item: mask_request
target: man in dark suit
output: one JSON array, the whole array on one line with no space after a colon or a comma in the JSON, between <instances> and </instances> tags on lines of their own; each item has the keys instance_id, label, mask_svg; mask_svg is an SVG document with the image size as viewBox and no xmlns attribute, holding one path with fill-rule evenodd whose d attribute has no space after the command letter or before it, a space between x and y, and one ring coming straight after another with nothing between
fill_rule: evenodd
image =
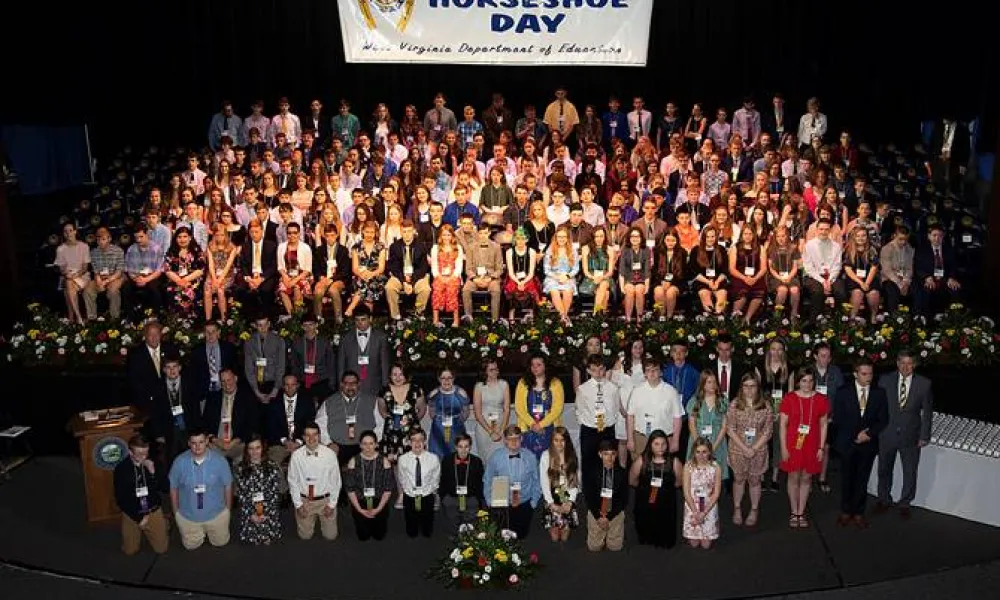
<instances>
[{"instance_id":1,"label":"man in dark suit","mask_svg":"<svg viewBox=\"0 0 1000 600\"><path fill-rule=\"evenodd\" d=\"M932 158L929 165L933 182L941 184L946 189L953 191L959 190L961 182L965 175L971 152L971 143L968 125L959 122L951 115L947 115L934 128L932 135L930 153Z\"/></svg>"},{"instance_id":2,"label":"man in dark suit","mask_svg":"<svg viewBox=\"0 0 1000 600\"><path fill-rule=\"evenodd\" d=\"M361 306L355 313L355 327L349 330L342 336L337 355L337 373L344 373L349 370L359 373L359 386L362 392L376 397L388 382L390 366L389 357L389 343L385 332L372 327L371 316L366 306Z\"/></svg>"},{"instance_id":3,"label":"man in dark suit","mask_svg":"<svg viewBox=\"0 0 1000 600\"><path fill-rule=\"evenodd\" d=\"M287 464L292 452L303 445L303 431L306 425L314 421L316 417L316 409L313 403L302 396L299 392L299 383L295 375L285 375L282 381L282 391L276 399L263 407L267 414L265 435L268 446L268 457L280 466L284 475L279 483L282 494L288 491L287 476Z\"/></svg>"},{"instance_id":4,"label":"man in dark suit","mask_svg":"<svg viewBox=\"0 0 1000 600\"><path fill-rule=\"evenodd\" d=\"M271 210L262 198L257 205L254 213L257 220L261 223L263 230L263 240L275 244L275 248L278 243L277 233L278 229L278 224L271 219Z\"/></svg>"},{"instance_id":5,"label":"man in dark suit","mask_svg":"<svg viewBox=\"0 0 1000 600\"><path fill-rule=\"evenodd\" d=\"M887 393L889 421L888 425L879 437L878 496L876 512L885 512L892 503L891 496L895 460L898 453L902 463L903 483L899 501L900 513L903 518L910 518L910 504L915 498L920 451L930 440L933 410L933 397L930 379L914 373L915 359L909 351L900 351L897 357L897 371L880 377L879 386Z\"/></svg>"},{"instance_id":6,"label":"man in dark suit","mask_svg":"<svg viewBox=\"0 0 1000 600\"><path fill-rule=\"evenodd\" d=\"M716 340L716 350L717 358L711 367L714 371L720 386L720 393L730 401L739 393L742 379L746 372L756 373L756 369L747 370L736 363L733 359L734 346L732 337L726 333L720 333ZM757 373L758 380L761 377Z\"/></svg>"},{"instance_id":7,"label":"man in dark suit","mask_svg":"<svg viewBox=\"0 0 1000 600\"><path fill-rule=\"evenodd\" d=\"M324 297L330 297L332 302L335 322L339 325L343 319L343 295L349 291L351 282L352 261L348 249L338 242L339 232L336 225L327 225L323 233L323 243L313 249L313 275L315 283L314 292L314 311L317 316L322 315Z\"/></svg>"},{"instance_id":8,"label":"man in dark suit","mask_svg":"<svg viewBox=\"0 0 1000 600\"><path fill-rule=\"evenodd\" d=\"M302 119L303 135L304 141L306 131L311 131L315 139L314 146L313 158L322 158L320 151L329 147L332 137L331 122L330 117L323 112L323 105L319 99L315 99L311 102L310 109L310 115ZM311 164L311 160L305 163L306 165Z\"/></svg>"},{"instance_id":9,"label":"man in dark suit","mask_svg":"<svg viewBox=\"0 0 1000 600\"><path fill-rule=\"evenodd\" d=\"M201 427L205 396L198 393L192 377L181 377L181 362L178 355L165 357L163 364L164 378L157 387L153 402L151 421L153 436L158 445L158 454L166 474L174 458L187 449L188 432L197 430Z\"/></svg>"},{"instance_id":10,"label":"man in dark suit","mask_svg":"<svg viewBox=\"0 0 1000 600\"><path fill-rule=\"evenodd\" d=\"M144 326L143 343L133 347L129 350L127 360L127 377L131 394L132 404L150 416L154 403L154 399L159 393L163 378L163 369L167 357L178 355L175 347L161 342L162 328L158 322L150 321Z\"/></svg>"},{"instance_id":11,"label":"man in dark suit","mask_svg":"<svg viewBox=\"0 0 1000 600\"><path fill-rule=\"evenodd\" d=\"M259 418L257 413L258 403L248 386L240 386L238 377L234 368L226 367L220 372L220 393L208 397L202 419L203 428L208 432L210 445L236 465L241 461L246 443L259 428Z\"/></svg>"},{"instance_id":12,"label":"man in dark suit","mask_svg":"<svg viewBox=\"0 0 1000 600\"><path fill-rule=\"evenodd\" d=\"M419 242L423 244L428 252L436 242L438 233L443 223L444 207L438 202L434 201L430 205L428 212L430 218L430 222L420 223L417 227L417 238Z\"/></svg>"},{"instance_id":13,"label":"man in dark suit","mask_svg":"<svg viewBox=\"0 0 1000 600\"><path fill-rule=\"evenodd\" d=\"M915 252L914 261L914 302L918 313L929 316L940 309L942 304L960 301L962 288L958 278L958 265L952 248L944 243L945 233L943 228L939 223L929 224L928 243L920 245Z\"/></svg>"},{"instance_id":14,"label":"man in dark suit","mask_svg":"<svg viewBox=\"0 0 1000 600\"><path fill-rule=\"evenodd\" d=\"M734 140L730 142L729 149L724 155L721 162L720 169L727 174L731 182L748 185L752 182L754 177L753 162L752 158L746 155L743 150L743 142Z\"/></svg>"},{"instance_id":15,"label":"man in dark suit","mask_svg":"<svg viewBox=\"0 0 1000 600\"><path fill-rule=\"evenodd\" d=\"M399 299L401 294L416 296L415 315L423 314L431 294L430 281L430 266L427 258L428 248L416 239L416 232L413 222L407 219L401 223L401 238L394 241L390 247L387 262L389 277L385 287L390 316L394 320L400 319Z\"/></svg>"},{"instance_id":16,"label":"man in dark suit","mask_svg":"<svg viewBox=\"0 0 1000 600\"><path fill-rule=\"evenodd\" d=\"M263 310L269 314L274 310L277 279L276 243L264 239L263 223L255 219L248 225L249 241L242 247L239 259L240 271L243 275L239 278L236 295L245 306Z\"/></svg>"},{"instance_id":17,"label":"man in dark suit","mask_svg":"<svg viewBox=\"0 0 1000 600\"><path fill-rule=\"evenodd\" d=\"M211 401L215 401L220 397L221 383L220 376L221 372L227 369L235 369L237 365L237 349L232 343L220 339L221 329L217 322L209 321L204 326L204 342L193 348L189 358L188 373L193 380L197 390Z\"/></svg>"},{"instance_id":18,"label":"man in dark suit","mask_svg":"<svg viewBox=\"0 0 1000 600\"><path fill-rule=\"evenodd\" d=\"M291 342L289 354L290 362L290 373L296 376L300 384L299 393L317 406L328 396L332 394L337 380L335 356L329 340L323 336L318 335L318 320L314 313L307 313L302 319L303 335Z\"/></svg>"},{"instance_id":19,"label":"man in dark suit","mask_svg":"<svg viewBox=\"0 0 1000 600\"><path fill-rule=\"evenodd\" d=\"M879 447L879 436L888 424L888 402L885 390L873 385L874 366L870 360L862 359L855 368L855 380L853 384L845 384L835 393L833 405L833 421L837 423L833 445L841 459L841 513L838 519L838 525L845 526L852 523L859 528L866 528L868 523L864 516L868 482Z\"/></svg>"}]
</instances>

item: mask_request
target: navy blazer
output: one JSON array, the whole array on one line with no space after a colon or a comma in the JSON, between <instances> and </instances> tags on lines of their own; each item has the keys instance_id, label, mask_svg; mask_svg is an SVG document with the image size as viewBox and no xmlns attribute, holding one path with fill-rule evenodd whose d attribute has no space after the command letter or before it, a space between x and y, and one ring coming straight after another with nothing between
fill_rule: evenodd
<instances>
[{"instance_id":1,"label":"navy blazer","mask_svg":"<svg viewBox=\"0 0 1000 600\"><path fill-rule=\"evenodd\" d=\"M197 389L203 392L208 390L210 382L210 374L206 344L201 343L191 351L189 366L185 372L194 380ZM228 369L239 375L237 359L237 350L233 344L224 340L219 340L219 347L220 361L219 372Z\"/></svg>"},{"instance_id":2,"label":"navy blazer","mask_svg":"<svg viewBox=\"0 0 1000 600\"><path fill-rule=\"evenodd\" d=\"M932 277L934 273L934 255L933 250L929 243L924 243L917 247L914 257L914 284L922 286L924 281L927 277ZM942 243L941 252L944 274L944 279L953 278L958 279L957 266L953 249L947 243Z\"/></svg>"},{"instance_id":3,"label":"navy blazer","mask_svg":"<svg viewBox=\"0 0 1000 600\"><path fill-rule=\"evenodd\" d=\"M428 259L428 247L415 238L411 244L412 254L411 258L414 271L411 281L415 283L430 273L430 265ZM387 266L388 273L402 282L405 278L403 273L405 254L405 244L402 239L396 239L389 248Z\"/></svg>"},{"instance_id":4,"label":"navy blazer","mask_svg":"<svg viewBox=\"0 0 1000 600\"><path fill-rule=\"evenodd\" d=\"M833 422L837 425L834 429L835 435L831 445L843 456L859 445L854 442L861 431L867 430L871 439L867 444L870 449L877 452L879 435L887 426L889 421L888 397L885 390L872 382L869 386L868 400L864 414L861 413L856 381L851 381L844 384L835 394L833 408Z\"/></svg>"},{"instance_id":5,"label":"navy blazer","mask_svg":"<svg viewBox=\"0 0 1000 600\"><path fill-rule=\"evenodd\" d=\"M351 281L351 277L352 261L348 249L343 244L337 243L335 254L336 267L332 275L332 281L343 281L348 286ZM324 240L321 245L313 249L313 275L315 282L327 275L328 247Z\"/></svg>"},{"instance_id":6,"label":"navy blazer","mask_svg":"<svg viewBox=\"0 0 1000 600\"><path fill-rule=\"evenodd\" d=\"M269 445L280 445L282 439L288 437L288 427L285 412L285 401L283 392L279 394L263 409L267 411L266 436ZM303 430L306 424L315 421L316 415L316 409L312 401L300 393L297 397L294 418L294 432L292 438L301 442Z\"/></svg>"},{"instance_id":7,"label":"navy blazer","mask_svg":"<svg viewBox=\"0 0 1000 600\"><path fill-rule=\"evenodd\" d=\"M736 182L752 182L754 178L753 159L745 154L742 155L738 168ZM722 158L720 169L729 175L732 180L733 159L730 153L726 152Z\"/></svg>"},{"instance_id":8,"label":"navy blazer","mask_svg":"<svg viewBox=\"0 0 1000 600\"><path fill-rule=\"evenodd\" d=\"M277 275L277 245L265 237L262 241L261 256L261 267L262 271L261 276L264 280L276 279ZM240 273L248 277L252 275L253 259L253 241L248 237L246 243L242 246L239 257Z\"/></svg>"},{"instance_id":9,"label":"navy blazer","mask_svg":"<svg viewBox=\"0 0 1000 600\"><path fill-rule=\"evenodd\" d=\"M240 385L235 395L231 418L231 437L247 442L253 433L257 433L259 421L257 408L260 403L246 385ZM222 410L222 393L210 395L207 399L201 423L209 435L217 436L221 422Z\"/></svg>"}]
</instances>

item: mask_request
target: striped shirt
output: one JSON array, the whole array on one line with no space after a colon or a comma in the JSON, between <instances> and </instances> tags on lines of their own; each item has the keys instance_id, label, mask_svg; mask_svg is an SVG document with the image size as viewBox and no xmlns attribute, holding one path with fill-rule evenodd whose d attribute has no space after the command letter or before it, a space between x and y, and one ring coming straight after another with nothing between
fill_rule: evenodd
<instances>
[{"instance_id":1,"label":"striped shirt","mask_svg":"<svg viewBox=\"0 0 1000 600\"><path fill-rule=\"evenodd\" d=\"M143 274L143 270L152 273L158 271L162 271L164 262L164 255L160 248L152 243L148 243L144 249L138 244L132 244L129 248L125 255L125 270L130 275L136 275Z\"/></svg>"},{"instance_id":2,"label":"striped shirt","mask_svg":"<svg viewBox=\"0 0 1000 600\"><path fill-rule=\"evenodd\" d=\"M125 270L124 252L118 245L109 245L107 249L104 249L99 246L93 248L90 254L92 267L95 274L100 275L113 275Z\"/></svg>"}]
</instances>

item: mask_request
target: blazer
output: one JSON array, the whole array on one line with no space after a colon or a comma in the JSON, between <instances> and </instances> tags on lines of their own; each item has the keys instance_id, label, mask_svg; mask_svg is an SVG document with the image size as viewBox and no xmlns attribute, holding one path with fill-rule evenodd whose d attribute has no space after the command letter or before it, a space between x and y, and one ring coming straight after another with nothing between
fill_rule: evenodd
<instances>
[{"instance_id":1,"label":"blazer","mask_svg":"<svg viewBox=\"0 0 1000 600\"><path fill-rule=\"evenodd\" d=\"M887 395L889 420L888 425L880 436L880 442L897 448L917 446L920 441L926 442L930 441L933 410L933 394L930 380L918 374L913 373L906 406L901 408L899 404L899 373L897 371L882 376L879 380L879 387L885 390Z\"/></svg>"},{"instance_id":2,"label":"blazer","mask_svg":"<svg viewBox=\"0 0 1000 600\"><path fill-rule=\"evenodd\" d=\"M351 275L352 263L349 251L343 244L337 243L334 257L329 256L329 248L324 241L321 245L313 249L313 259L312 261L314 281L318 281L327 275L327 261L332 258L336 261L336 266L331 276L332 281L343 281L345 285L349 285L351 281Z\"/></svg>"},{"instance_id":3,"label":"blazer","mask_svg":"<svg viewBox=\"0 0 1000 600\"><path fill-rule=\"evenodd\" d=\"M952 141L951 150L951 159L955 164L964 166L968 163L971 152L971 142L969 130L967 124L955 121L953 124L955 131ZM944 141L944 132L945 126L943 120L934 124L929 152L932 157L937 158L941 156L942 149Z\"/></svg>"},{"instance_id":4,"label":"blazer","mask_svg":"<svg viewBox=\"0 0 1000 600\"><path fill-rule=\"evenodd\" d=\"M206 343L201 343L192 350L189 360L189 364L186 370L187 375L193 379L198 390L207 391L210 384L210 371ZM220 363L218 367L220 372L227 369L233 370L238 376L237 348L229 341L219 340Z\"/></svg>"},{"instance_id":5,"label":"blazer","mask_svg":"<svg viewBox=\"0 0 1000 600\"><path fill-rule=\"evenodd\" d=\"M754 178L753 161L752 157L745 154L741 157L737 172L737 176L736 181L741 182L752 182ZM730 153L726 152L721 161L720 169L726 173L732 180L733 159Z\"/></svg>"},{"instance_id":6,"label":"blazer","mask_svg":"<svg viewBox=\"0 0 1000 600\"><path fill-rule=\"evenodd\" d=\"M153 437L169 439L172 434L174 417L171 408L165 377L156 387L150 422ZM201 402L205 394L198 391L193 378L181 376L180 387L181 405L186 429L190 431L202 425L202 417Z\"/></svg>"},{"instance_id":7,"label":"blazer","mask_svg":"<svg viewBox=\"0 0 1000 600\"><path fill-rule=\"evenodd\" d=\"M747 373L753 373L759 381L761 377L760 374L755 367L749 367L740 363L735 355L730 360L729 371L727 374L728 384L727 397L731 400L739 393L742 378ZM710 364L721 385L721 364L717 358Z\"/></svg>"},{"instance_id":8,"label":"blazer","mask_svg":"<svg viewBox=\"0 0 1000 600\"><path fill-rule=\"evenodd\" d=\"M275 242L267 240L266 236L262 241L261 256L261 267L262 271L261 275L264 280L273 279L277 277L277 247ZM247 242L242 246L239 257L240 272L247 276L252 276L253 260L253 242L248 238Z\"/></svg>"},{"instance_id":9,"label":"blazer","mask_svg":"<svg viewBox=\"0 0 1000 600\"><path fill-rule=\"evenodd\" d=\"M266 413L266 429L265 436L269 446L280 445L283 439L288 438L288 423L286 419L284 393L279 393L271 402L263 406ZM291 439L301 441L304 427L309 423L315 421L316 415L316 409L312 401L300 394L297 396L294 417L294 431Z\"/></svg>"},{"instance_id":10,"label":"blazer","mask_svg":"<svg viewBox=\"0 0 1000 600\"><path fill-rule=\"evenodd\" d=\"M882 388L873 384L869 386L868 398L865 413L861 414L856 382L851 381L840 388L833 397L833 421L837 425L832 429L834 437L830 444L843 456L855 448L864 448L873 452L878 452L879 436L889 423L888 401L886 391ZM858 434L866 429L871 439L865 446L854 443Z\"/></svg>"},{"instance_id":11,"label":"blazer","mask_svg":"<svg viewBox=\"0 0 1000 600\"><path fill-rule=\"evenodd\" d=\"M316 338L316 353L314 360L315 374L317 378L316 384L325 381L330 385L331 390L335 388L337 377L335 356L329 340L319 334ZM305 353L305 336L300 336L292 342L289 349L290 367L290 373L295 375L299 380L301 388L305 377L306 358Z\"/></svg>"},{"instance_id":12,"label":"blazer","mask_svg":"<svg viewBox=\"0 0 1000 600\"><path fill-rule=\"evenodd\" d=\"M274 221L268 220L264 225L264 232L263 241L270 242L276 246L278 242L277 233L278 229L278 225Z\"/></svg>"},{"instance_id":13,"label":"blazer","mask_svg":"<svg viewBox=\"0 0 1000 600\"><path fill-rule=\"evenodd\" d=\"M314 125L312 113L301 118L303 130L314 130L314 144L313 159L322 157L321 151L329 146L332 139L332 133L330 117L321 111L318 116L317 122Z\"/></svg>"},{"instance_id":14,"label":"blazer","mask_svg":"<svg viewBox=\"0 0 1000 600\"><path fill-rule=\"evenodd\" d=\"M427 276L430 272L430 266L428 260L428 246L423 243L415 237L411 245L411 260L414 271L410 281L416 282ZM387 262L387 269L390 276L395 278L401 282L405 280L403 270L405 258L405 244L402 239L398 239L389 246Z\"/></svg>"},{"instance_id":15,"label":"blazer","mask_svg":"<svg viewBox=\"0 0 1000 600\"><path fill-rule=\"evenodd\" d=\"M144 341L129 349L127 357L127 376L132 402L135 406L148 413L152 410L158 386L162 383L162 372L158 372ZM168 357L175 357L179 355L175 347L161 341L160 349L161 353L161 369Z\"/></svg>"},{"instance_id":16,"label":"blazer","mask_svg":"<svg viewBox=\"0 0 1000 600\"><path fill-rule=\"evenodd\" d=\"M924 280L928 277L932 277L934 273L934 253L930 243L923 243L916 249L914 257L914 285L918 285L923 286ZM958 278L956 261L953 249L948 244L942 244L941 248L941 252L944 274L944 278Z\"/></svg>"},{"instance_id":17,"label":"blazer","mask_svg":"<svg viewBox=\"0 0 1000 600\"><path fill-rule=\"evenodd\" d=\"M261 341L260 333L254 333L244 344L244 359L245 375L250 388L256 395L259 391L256 375L256 360L264 357L267 361L264 376L264 381L269 381L280 387L282 378L286 372L286 346L284 340L272 331Z\"/></svg>"},{"instance_id":18,"label":"blazer","mask_svg":"<svg viewBox=\"0 0 1000 600\"><path fill-rule=\"evenodd\" d=\"M389 343L385 332L374 327L369 327L369 338L364 355L368 357L367 372L367 377L360 381L360 392L377 397L384 386L388 384L390 367L389 358ZM349 370L356 372L360 377L361 367L359 360L362 354L358 341L356 328L352 328L342 335L337 354L337 371L338 377L342 377L345 372Z\"/></svg>"},{"instance_id":19,"label":"blazer","mask_svg":"<svg viewBox=\"0 0 1000 600\"><path fill-rule=\"evenodd\" d=\"M252 435L258 431L260 422L258 411L259 403L256 398L250 391L248 386L240 385L235 394L231 417L231 437L247 442ZM212 437L217 435L221 424L222 410L222 394L210 394L206 401L201 424Z\"/></svg>"}]
</instances>

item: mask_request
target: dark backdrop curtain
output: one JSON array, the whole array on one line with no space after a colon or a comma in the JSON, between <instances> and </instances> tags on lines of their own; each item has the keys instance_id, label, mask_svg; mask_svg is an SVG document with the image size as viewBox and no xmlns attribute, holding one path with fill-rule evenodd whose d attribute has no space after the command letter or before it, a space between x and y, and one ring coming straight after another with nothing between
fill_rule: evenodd
<instances>
[{"instance_id":1,"label":"dark backdrop curtain","mask_svg":"<svg viewBox=\"0 0 1000 600\"><path fill-rule=\"evenodd\" d=\"M46 35L86 64L78 68L60 64L59 77L46 77L28 89L0 100L6 108L37 119L76 117L92 124L92 137L101 149L129 143L203 143L208 120L223 98L234 100L241 115L258 96L272 113L277 97L287 95L300 116L313 96L321 98L332 115L336 99L347 96L365 121L377 101L387 101L394 116L410 101L425 109L436 91L445 90L452 106L468 103L484 109L492 91L503 91L511 107L547 102L556 83L566 85L575 103L605 106L609 94L646 96L648 106L658 113L667 99L677 101L687 113L692 102L702 102L709 115L722 104L734 110L748 92L764 107L776 90L786 95L791 113L799 115L807 96L818 95L834 127L851 127L863 138L917 141L920 120L948 108L964 118L990 111L987 102L995 98L996 51L988 48L987 19L982 6L966 0L926 5L898 1L846 0L831 2L791 0L657 0L654 4L648 65L643 68L502 67L344 63L336 3L328 0L177 0L170 2L113 3L59 7L65 17L54 24L43 3L16 3L15 12L34 12L26 22L45 23ZM47 53L31 53L14 68L35 77L53 70Z\"/></svg>"},{"instance_id":2,"label":"dark backdrop curtain","mask_svg":"<svg viewBox=\"0 0 1000 600\"><path fill-rule=\"evenodd\" d=\"M10 164L17 174L20 191L26 195L43 194L76 187L92 181L85 130L83 126L45 126L13 125L0 127L0 141L6 149Z\"/></svg>"}]
</instances>

